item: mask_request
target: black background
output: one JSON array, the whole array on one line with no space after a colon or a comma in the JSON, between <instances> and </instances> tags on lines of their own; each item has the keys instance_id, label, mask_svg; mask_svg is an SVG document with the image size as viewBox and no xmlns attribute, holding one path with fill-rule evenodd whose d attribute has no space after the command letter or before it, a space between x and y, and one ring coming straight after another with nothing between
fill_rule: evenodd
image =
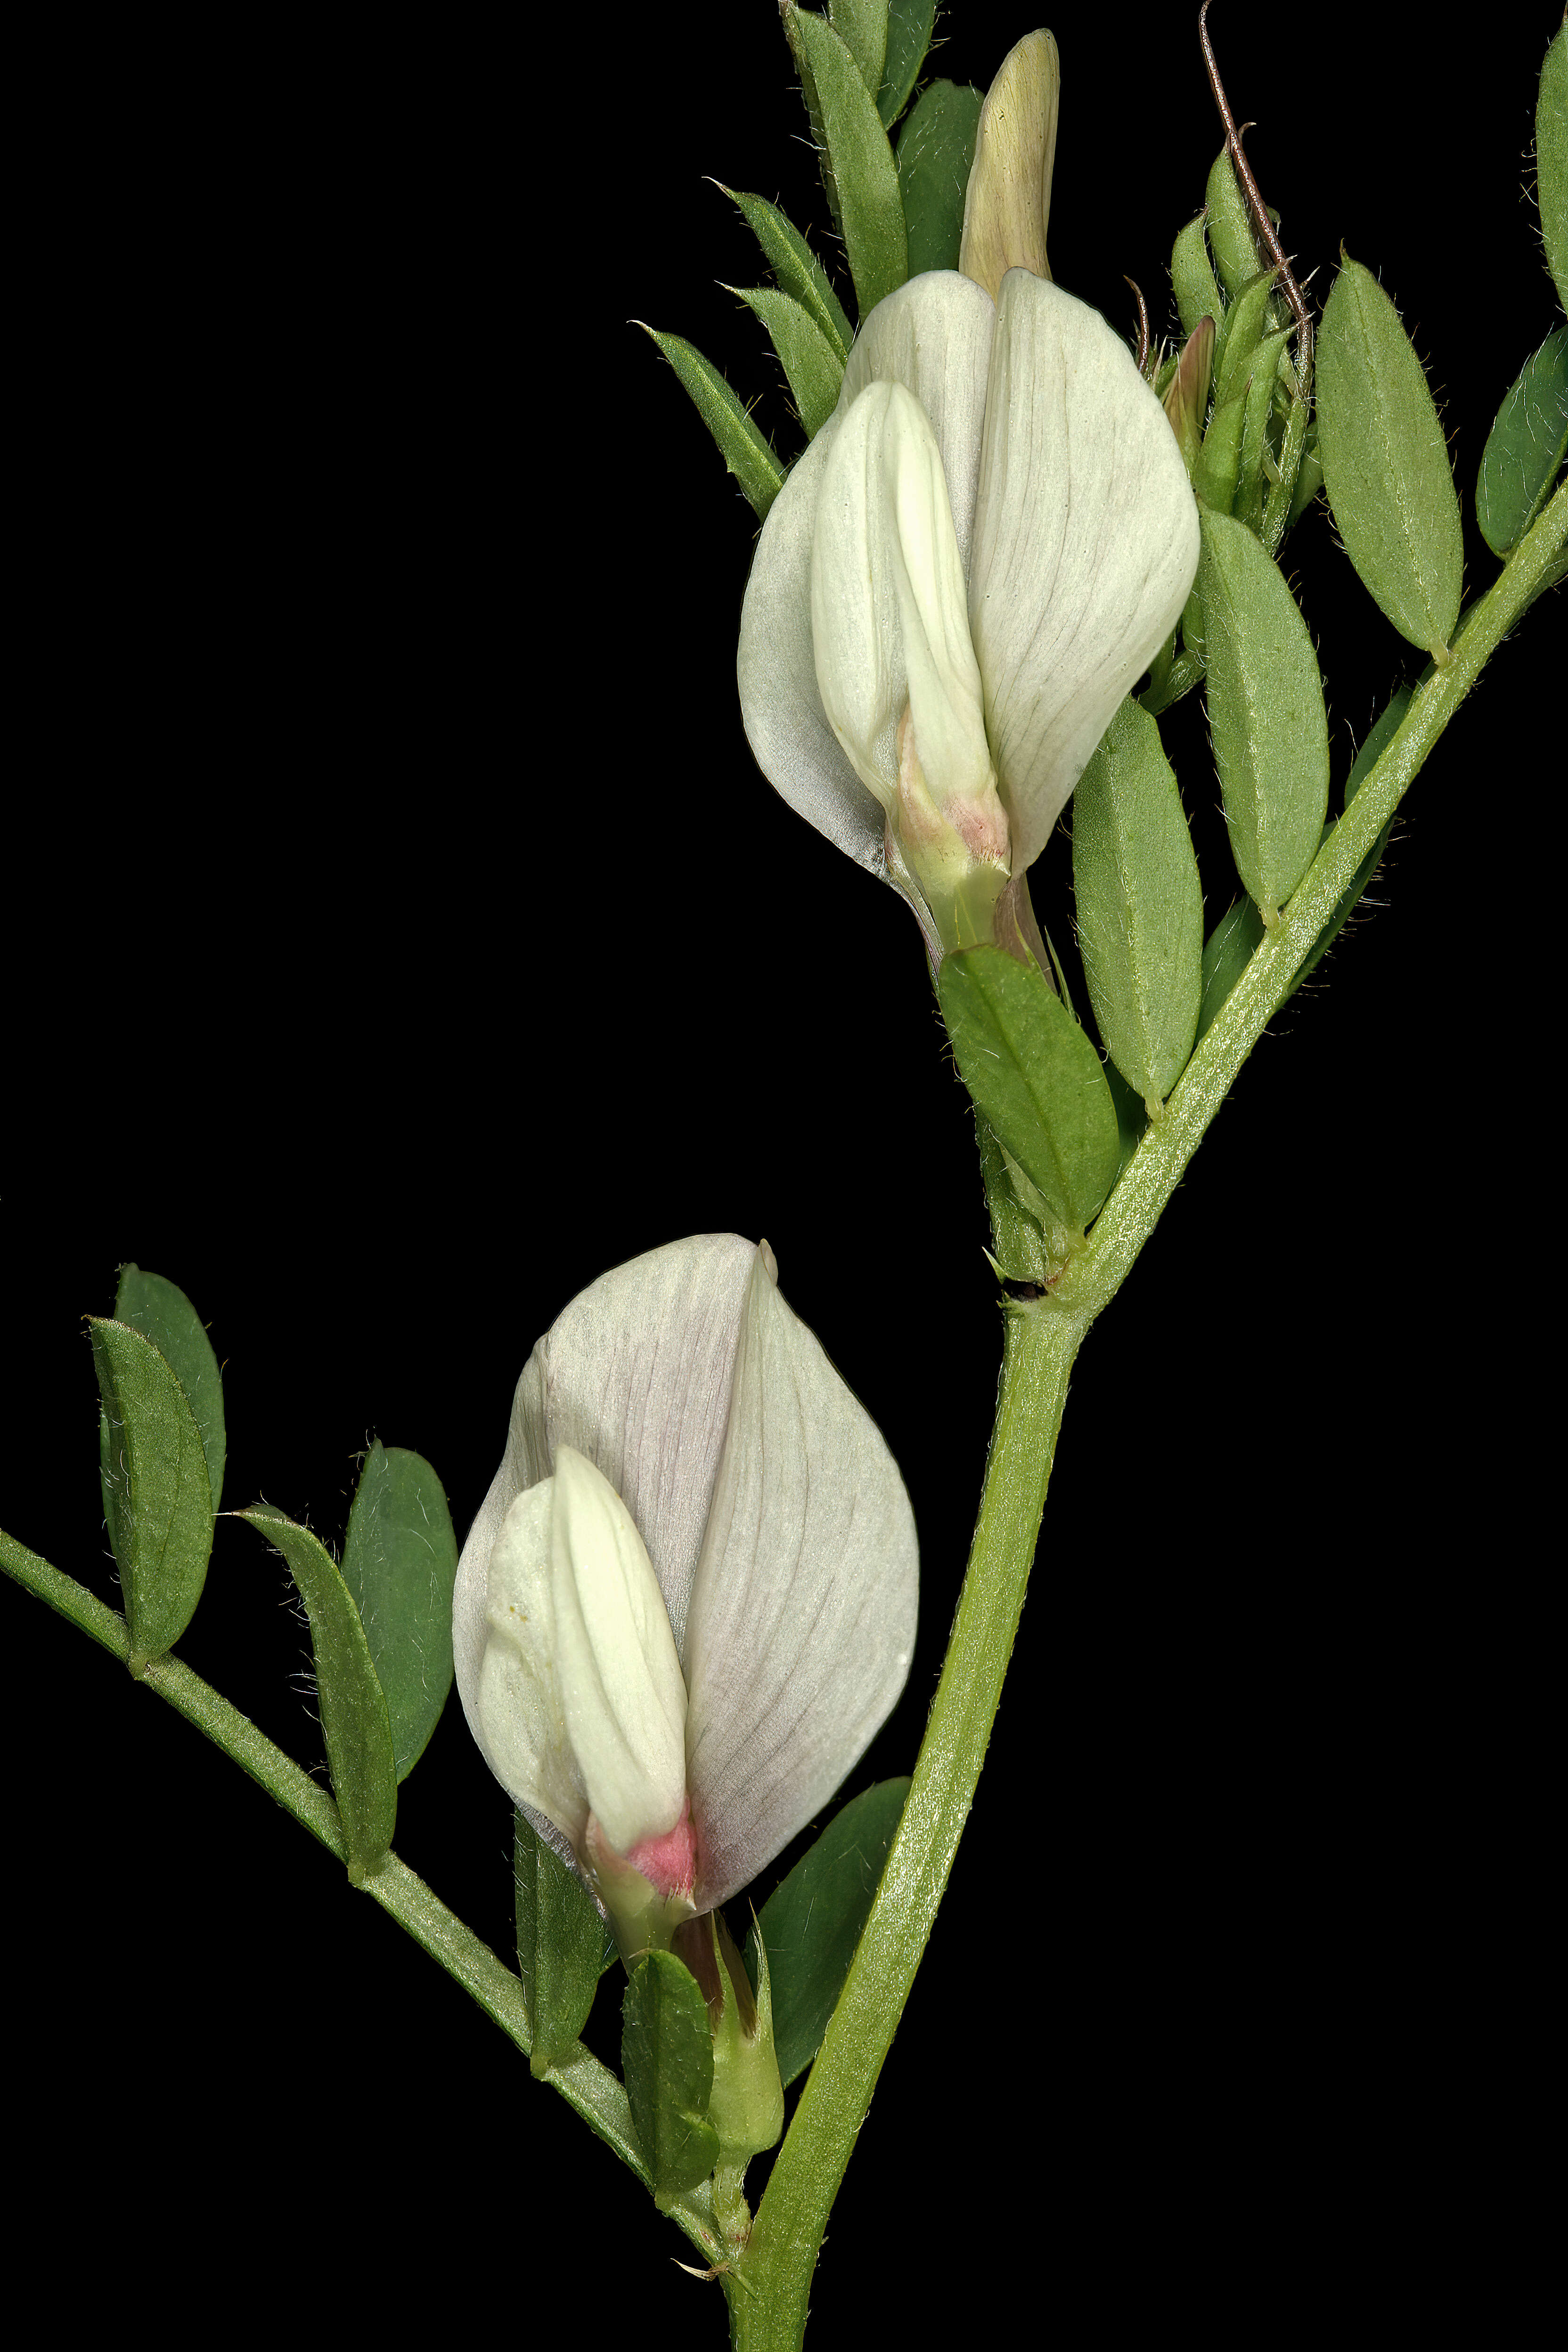
<instances>
[{"instance_id":1,"label":"black background","mask_svg":"<svg viewBox=\"0 0 1568 2352\"><path fill-rule=\"evenodd\" d=\"M836 256L773 7L527 21L527 36L403 20L60 57L42 79L24 290L29 479L42 512L22 641L28 711L5 890L4 1526L110 1600L84 1312L108 1312L124 1258L172 1276L199 1305L225 1367L230 1506L264 1496L338 1540L370 1435L429 1455L463 1534L500 1457L512 1386L533 1339L603 1267L693 1230L767 1235L789 1297L880 1423L910 1482L922 1542L922 1629L906 1696L849 1785L910 1767L957 1593L988 1431L1000 1331L972 1138L908 913L775 801L742 740L732 658L754 521L636 318L685 333L723 365L789 457L799 444L763 332L716 282L761 277L747 233L704 174L774 196ZM1521 1359L1491 1273L1535 1118L1477 934L1504 919L1479 854L1546 783L1537 671L1562 657L1560 601L1505 648L1418 780L1365 916L1262 1042L1129 1283L1079 1358L1013 1671L947 1902L833 2218L812 2339L836 2344L874 2309L901 2338L1019 2291L1092 2339L1181 2311L1262 2336L1320 2298L1461 2282L1522 2054L1532 1920L1516 1822L1539 1764L1526 1663L1543 1637L1543 1561L1521 1531ZM89 2214L142 2277L198 2253L225 2266L260 2316L293 2311L306 2241L331 2254L322 2296L506 2297L521 2329L536 2281L576 2282L586 2309L721 2341L719 2299L668 2266L689 2250L484 2018L259 1790L70 1627L3 1584L14 2140L31 2175L25 2225L43 2260L62 2210ZM1214 30L1257 172L1321 304L1340 245L1383 273L1438 389L1464 508L1468 588L1493 577L1471 498L1490 415L1556 314L1528 191L1536 75L1553 10L1496 11L1461 56L1374 6L1334 30L1224 8ZM1058 280L1128 326L1130 273L1169 332L1169 245L1197 204L1219 138L1186 11L1099 9L1056 22L1065 77L1049 245ZM224 1522L184 1655L307 1765L321 1759L284 1570L247 1528ZM510 1959L510 1814L452 1704L399 1801L399 1852ZM1320 507L1288 544L1325 675L1336 781L1392 687L1420 666L1361 591ZM1215 920L1234 891L1198 697L1166 722ZM1026 18L955 5L934 69L984 85ZM1067 935L1069 850L1058 834L1037 870L1045 919ZM592 2037L615 2055L611 1981Z\"/></svg>"}]
</instances>

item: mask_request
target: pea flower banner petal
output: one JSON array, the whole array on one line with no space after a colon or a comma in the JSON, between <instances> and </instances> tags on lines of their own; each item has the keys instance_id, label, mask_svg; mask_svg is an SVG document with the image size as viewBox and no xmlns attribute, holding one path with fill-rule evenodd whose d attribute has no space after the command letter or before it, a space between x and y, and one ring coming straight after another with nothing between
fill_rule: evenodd
<instances>
[{"instance_id":1,"label":"pea flower banner petal","mask_svg":"<svg viewBox=\"0 0 1568 2352\"><path fill-rule=\"evenodd\" d=\"M833 1792L896 1702L912 1655L919 1570L912 1516L899 1471L874 1425L778 1293L771 1255L729 1234L676 1243L605 1276L571 1305L535 1349L518 1385L505 1456L462 1552L454 1598L454 1659L465 1714L492 1771L616 1916L629 1872L641 1890L696 1910L716 1908L752 1878Z\"/></svg>"}]
</instances>

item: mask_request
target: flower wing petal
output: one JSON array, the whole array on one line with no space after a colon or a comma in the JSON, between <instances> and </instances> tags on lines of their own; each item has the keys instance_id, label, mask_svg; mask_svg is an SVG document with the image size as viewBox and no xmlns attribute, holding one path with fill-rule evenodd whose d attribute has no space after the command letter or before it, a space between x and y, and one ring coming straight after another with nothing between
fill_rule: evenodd
<instances>
[{"instance_id":1,"label":"flower wing petal","mask_svg":"<svg viewBox=\"0 0 1568 2352\"><path fill-rule=\"evenodd\" d=\"M736 675L746 736L759 766L787 804L868 871L883 873L883 814L846 758L823 710L817 682L811 620L811 549L818 493L837 428L830 417L790 474L765 520L744 596Z\"/></svg>"},{"instance_id":2,"label":"flower wing petal","mask_svg":"<svg viewBox=\"0 0 1568 2352\"><path fill-rule=\"evenodd\" d=\"M547 1479L519 1495L507 1513L489 1555L482 1645L472 1706L464 1704L482 1752L495 1775L537 1826L548 1822L558 1852L580 1843L586 1826L590 1794L568 1730L557 1646L551 1553L554 1482Z\"/></svg>"},{"instance_id":3,"label":"flower wing petal","mask_svg":"<svg viewBox=\"0 0 1568 2352\"><path fill-rule=\"evenodd\" d=\"M812 1334L783 1302L761 1257L752 1276L725 1446L691 1601L687 1640L687 1774L699 1850L699 1907L721 1905L770 1861L841 1783L898 1700L912 1657L918 1599L918 1548L910 1501L889 1450Z\"/></svg>"},{"instance_id":4,"label":"flower wing petal","mask_svg":"<svg viewBox=\"0 0 1568 2352\"><path fill-rule=\"evenodd\" d=\"M869 314L850 352L835 415L842 421L869 383L900 382L921 402L941 451L961 562L967 580L983 443L988 366L996 312L984 289L955 271L921 273L884 299Z\"/></svg>"},{"instance_id":5,"label":"flower wing petal","mask_svg":"<svg viewBox=\"0 0 1568 2352\"><path fill-rule=\"evenodd\" d=\"M1012 824L1015 875L1037 856L1119 704L1174 625L1195 575L1199 541L1196 509L1177 444L1161 407L1127 351L1099 314L1053 285L1017 269L1004 278L993 352L970 588L970 621L984 687L987 731Z\"/></svg>"}]
</instances>

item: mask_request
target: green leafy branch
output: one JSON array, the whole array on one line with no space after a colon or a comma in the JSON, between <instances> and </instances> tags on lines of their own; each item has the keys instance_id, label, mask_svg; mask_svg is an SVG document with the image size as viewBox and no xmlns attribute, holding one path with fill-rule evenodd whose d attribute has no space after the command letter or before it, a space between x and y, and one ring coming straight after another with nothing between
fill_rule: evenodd
<instances>
[{"instance_id":1,"label":"green leafy branch","mask_svg":"<svg viewBox=\"0 0 1568 2352\"><path fill-rule=\"evenodd\" d=\"M623 2006L623 2084L581 2042L601 1977L620 1957L584 1884L520 1812L515 1817L518 1971L511 1971L391 1850L399 1786L423 1754L453 1686L452 1599L458 1553L440 1481L420 1455L374 1444L363 1461L340 1566L315 1533L264 1504L237 1513L282 1555L307 1612L331 1795L172 1652L202 1597L222 1486L226 1437L221 1377L207 1333L184 1291L131 1265L121 1270L113 1318L90 1322L100 1391L100 1476L106 1519L127 1605L123 1616L9 1535L0 1532L0 1567L114 1656L222 1749L344 1864L350 1883L371 1895L460 1983L636 2175L712 2263L725 2258L746 2224L740 2167L710 2185L721 2141L708 2006L689 1969L670 1953L654 1954L633 1972ZM909 1783L899 1779L871 1787L841 1809L753 1919L744 1961L754 2000L777 2005L776 2052L782 2082L793 2081L816 2057L872 1897Z\"/></svg>"},{"instance_id":2,"label":"green leafy branch","mask_svg":"<svg viewBox=\"0 0 1568 2352\"><path fill-rule=\"evenodd\" d=\"M937 79L910 105L935 30L936 0L835 0L825 17L784 1L781 10L818 156L829 212L843 240L859 320L912 275L957 266L967 183L982 104L980 92ZM854 330L821 262L782 210L757 195L723 188L755 235L775 285L729 289L755 314L769 335L808 440L815 437L837 401ZM750 413L716 366L683 337L645 326L670 363L760 520L784 480L784 468ZM896 149L889 135L901 121Z\"/></svg>"}]
</instances>

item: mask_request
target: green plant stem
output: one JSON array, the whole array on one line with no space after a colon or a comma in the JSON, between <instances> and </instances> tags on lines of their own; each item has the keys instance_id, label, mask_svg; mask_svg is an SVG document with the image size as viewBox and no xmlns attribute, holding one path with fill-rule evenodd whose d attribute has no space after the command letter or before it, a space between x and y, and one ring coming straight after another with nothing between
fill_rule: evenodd
<instances>
[{"instance_id":1,"label":"green plant stem","mask_svg":"<svg viewBox=\"0 0 1568 2352\"><path fill-rule=\"evenodd\" d=\"M1229 1087L1367 853L1489 656L1540 590L1568 534L1568 486L1563 486L1521 543L1494 586L1472 607L1448 662L1415 693L1404 720L1200 1044L1159 1120L1147 1130L1084 1246L1073 1254L1046 1299L1008 1309L1000 1398L976 1530L950 1646L903 1815L841 1997L760 2205L739 2269L749 2294L731 2294L731 2344L741 2352L795 2352L805 2335L810 2284L829 2212L920 1962L977 1785L1026 1587L1071 1367L1088 1327L1122 1283Z\"/></svg>"},{"instance_id":2,"label":"green plant stem","mask_svg":"<svg viewBox=\"0 0 1568 2352\"><path fill-rule=\"evenodd\" d=\"M148 1664L138 1679L198 1727L341 1861L347 1864L347 1847L337 1809L327 1793L237 1709L171 1653ZM532 2044L521 1980L394 1852L363 1883L362 1887L463 1987L526 2056ZM637 2146L626 2091L616 2075L579 2043L542 2078L552 2084L651 2191L652 2181ZM124 1664L132 1653L125 1618L1 1529L0 1568ZM671 2216L710 2263L721 2259L724 2246L712 2215L710 2192L705 2183L670 2207Z\"/></svg>"},{"instance_id":3,"label":"green plant stem","mask_svg":"<svg viewBox=\"0 0 1568 2352\"><path fill-rule=\"evenodd\" d=\"M749 2352L790 2352L802 2341L810 2283L829 2211L909 1992L952 1864L984 1756L1018 1622L1081 1323L1047 1301L1007 1308L1001 1388L976 1529L952 1639L908 1798L888 1857L880 1889L739 2264L744 2284L757 2291L731 2296L732 2343Z\"/></svg>"}]
</instances>

